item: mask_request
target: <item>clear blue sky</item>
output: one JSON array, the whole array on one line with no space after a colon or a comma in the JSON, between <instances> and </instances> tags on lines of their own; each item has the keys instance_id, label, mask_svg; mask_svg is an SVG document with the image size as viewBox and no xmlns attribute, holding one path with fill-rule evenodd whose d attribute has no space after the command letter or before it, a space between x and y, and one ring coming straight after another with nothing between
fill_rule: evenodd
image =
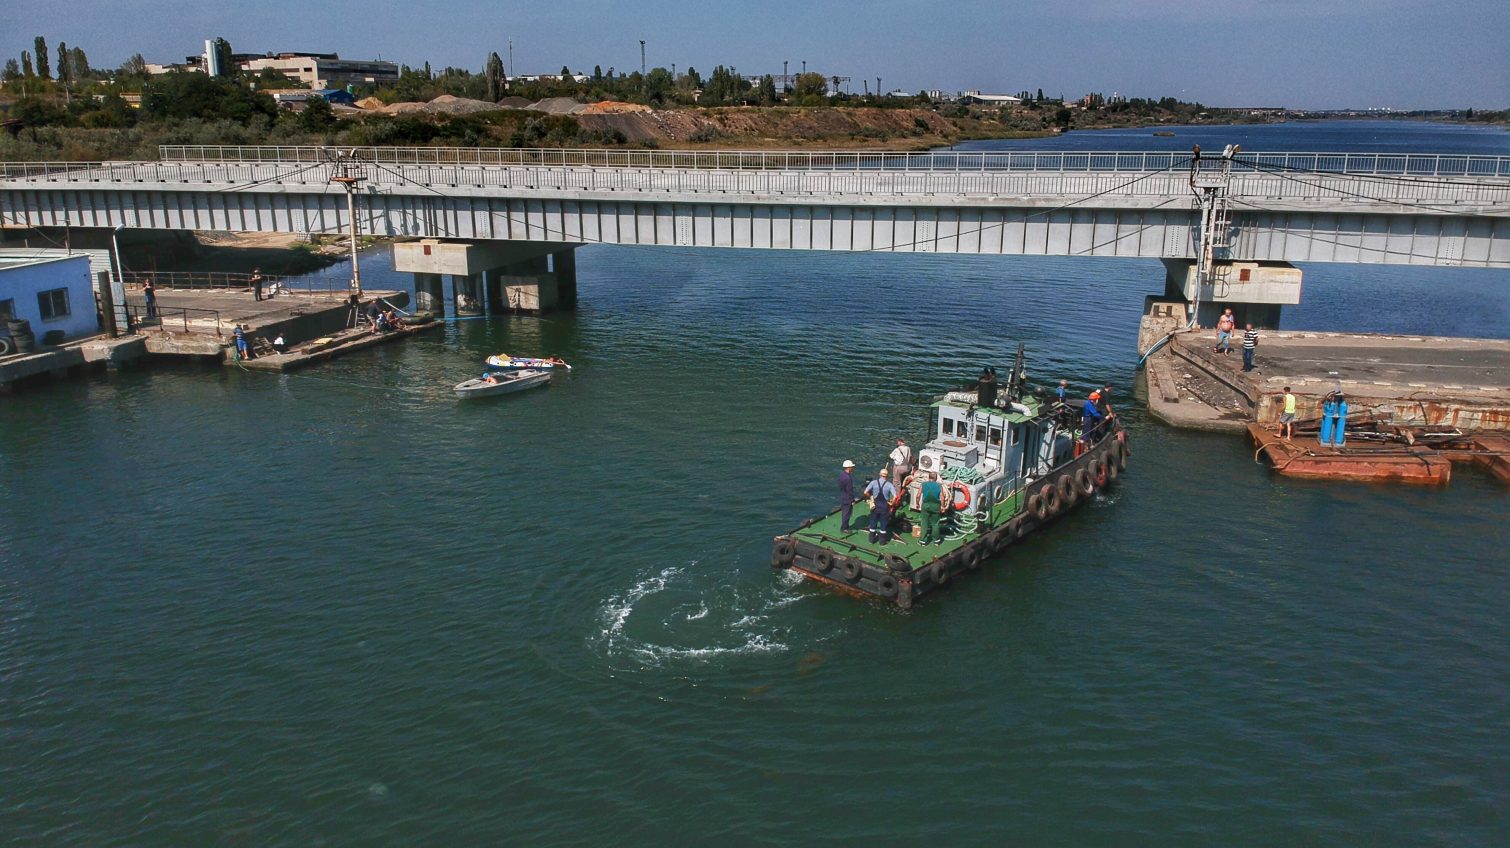
<instances>
[{"instance_id":1,"label":"clear blue sky","mask_svg":"<svg viewBox=\"0 0 1510 848\"><path fill-rule=\"evenodd\" d=\"M201 50L205 37L224 36L238 52L305 50L479 70L490 50L504 55L512 38L517 73L639 67L639 39L646 39L649 66L693 66L705 73L717 64L732 64L745 73L780 72L783 59L832 75L883 80L884 88L1011 91L1042 87L1049 96L1120 92L1130 96L1171 95L1212 105L1284 105L1294 107L1510 107L1510 0L1069 0L958 0L954 2L805 0L617 2L613 0L382 0L338 4L276 0L236 3L151 0L11 0L0 4L0 57L18 57L37 34L85 48L93 64L114 66L136 51L151 61L176 61Z\"/></svg>"}]
</instances>

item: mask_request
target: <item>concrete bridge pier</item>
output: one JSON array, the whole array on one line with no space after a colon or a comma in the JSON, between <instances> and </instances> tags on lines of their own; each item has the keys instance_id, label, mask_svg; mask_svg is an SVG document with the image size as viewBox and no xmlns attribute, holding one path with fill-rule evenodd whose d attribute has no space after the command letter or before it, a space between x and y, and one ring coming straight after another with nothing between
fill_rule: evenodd
<instances>
[{"instance_id":1,"label":"concrete bridge pier","mask_svg":"<svg viewBox=\"0 0 1510 848\"><path fill-rule=\"evenodd\" d=\"M1187 310L1192 303L1196 304L1196 322L1200 327L1213 328L1225 309L1232 307L1238 330L1251 321L1257 329L1278 330L1283 306L1300 304L1303 273L1288 262L1272 261L1219 261L1214 265L1211 282L1203 284L1197 280L1194 259L1162 259L1166 270L1165 301L1183 304Z\"/></svg>"},{"instance_id":2,"label":"concrete bridge pier","mask_svg":"<svg viewBox=\"0 0 1510 848\"><path fill-rule=\"evenodd\" d=\"M415 273L416 310L429 312L439 317L443 317L446 313L443 278L440 274L426 273Z\"/></svg>"},{"instance_id":3,"label":"concrete bridge pier","mask_svg":"<svg viewBox=\"0 0 1510 848\"><path fill-rule=\"evenodd\" d=\"M445 241L425 239L415 242L398 243L393 246L394 270L415 274L416 292L425 292L419 298L441 297L439 274L452 276L456 312L458 316L480 315L488 312L537 314L576 307L577 289L574 251L579 245L548 242L504 241Z\"/></svg>"},{"instance_id":4,"label":"concrete bridge pier","mask_svg":"<svg viewBox=\"0 0 1510 848\"><path fill-rule=\"evenodd\" d=\"M451 275L456 317L476 317L486 314L484 272L480 271L473 273Z\"/></svg>"}]
</instances>

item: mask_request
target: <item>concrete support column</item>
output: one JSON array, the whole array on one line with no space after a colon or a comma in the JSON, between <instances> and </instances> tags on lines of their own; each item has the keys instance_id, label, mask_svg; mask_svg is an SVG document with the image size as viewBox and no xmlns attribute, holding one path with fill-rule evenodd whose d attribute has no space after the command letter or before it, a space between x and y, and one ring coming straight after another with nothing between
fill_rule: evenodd
<instances>
[{"instance_id":1,"label":"concrete support column","mask_svg":"<svg viewBox=\"0 0 1510 848\"><path fill-rule=\"evenodd\" d=\"M499 275L498 269L491 269L483 272L488 303L487 314L504 314L507 310L507 305L504 298L502 282Z\"/></svg>"},{"instance_id":2,"label":"concrete support column","mask_svg":"<svg viewBox=\"0 0 1510 848\"><path fill-rule=\"evenodd\" d=\"M548 256L540 255L514 262L500 268L498 272L507 311L517 313L540 313L554 310L558 304L556 281L549 271Z\"/></svg>"},{"instance_id":3,"label":"concrete support column","mask_svg":"<svg viewBox=\"0 0 1510 848\"><path fill-rule=\"evenodd\" d=\"M577 303L577 284L575 254L574 248L552 254L553 273L556 281L557 293L557 308L565 310L575 310Z\"/></svg>"},{"instance_id":4,"label":"concrete support column","mask_svg":"<svg viewBox=\"0 0 1510 848\"><path fill-rule=\"evenodd\" d=\"M441 274L427 273L415 273L416 309L433 313L438 317L445 317L445 298L443 281Z\"/></svg>"},{"instance_id":5,"label":"concrete support column","mask_svg":"<svg viewBox=\"0 0 1510 848\"><path fill-rule=\"evenodd\" d=\"M480 316L489 311L535 313L574 308L577 302L576 272L574 250L578 246L558 243L497 241L477 242L447 242L431 238L414 242L400 242L393 246L394 270L416 274L416 289L422 298L443 296L437 276L443 274L452 276L457 315Z\"/></svg>"},{"instance_id":6,"label":"concrete support column","mask_svg":"<svg viewBox=\"0 0 1510 848\"><path fill-rule=\"evenodd\" d=\"M469 317L483 315L485 306L483 295L482 272L477 273L452 275L456 314L459 317Z\"/></svg>"},{"instance_id":7,"label":"concrete support column","mask_svg":"<svg viewBox=\"0 0 1510 848\"><path fill-rule=\"evenodd\" d=\"M1163 259L1166 272L1165 300L1187 304L1198 301L1196 320L1199 327L1212 328L1226 308L1232 308L1238 329L1250 322L1260 329L1278 329L1283 305L1299 304L1303 277L1301 270L1283 262L1219 261L1213 268L1210 282L1196 281L1195 261L1186 259Z\"/></svg>"}]
</instances>

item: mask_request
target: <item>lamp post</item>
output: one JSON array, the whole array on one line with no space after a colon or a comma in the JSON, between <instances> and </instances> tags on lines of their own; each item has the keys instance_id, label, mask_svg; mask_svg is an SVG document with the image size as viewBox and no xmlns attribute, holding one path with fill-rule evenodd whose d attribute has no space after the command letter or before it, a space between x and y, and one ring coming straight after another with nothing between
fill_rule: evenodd
<instances>
[{"instance_id":1,"label":"lamp post","mask_svg":"<svg viewBox=\"0 0 1510 848\"><path fill-rule=\"evenodd\" d=\"M639 43L641 48L641 66L642 78L646 73L646 55L645 51L646 41L642 39Z\"/></svg>"}]
</instances>

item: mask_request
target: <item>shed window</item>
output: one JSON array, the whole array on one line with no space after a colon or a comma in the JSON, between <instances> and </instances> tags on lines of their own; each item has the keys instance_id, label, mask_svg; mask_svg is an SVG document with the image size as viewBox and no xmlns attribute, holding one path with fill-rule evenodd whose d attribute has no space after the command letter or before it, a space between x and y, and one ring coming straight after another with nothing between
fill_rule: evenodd
<instances>
[{"instance_id":1,"label":"shed window","mask_svg":"<svg viewBox=\"0 0 1510 848\"><path fill-rule=\"evenodd\" d=\"M64 317L70 314L67 288L61 288L37 293L40 313L43 320L49 320Z\"/></svg>"},{"instance_id":2,"label":"shed window","mask_svg":"<svg viewBox=\"0 0 1510 848\"><path fill-rule=\"evenodd\" d=\"M4 299L0 301L0 317L14 317L15 313L13 299Z\"/></svg>"}]
</instances>

